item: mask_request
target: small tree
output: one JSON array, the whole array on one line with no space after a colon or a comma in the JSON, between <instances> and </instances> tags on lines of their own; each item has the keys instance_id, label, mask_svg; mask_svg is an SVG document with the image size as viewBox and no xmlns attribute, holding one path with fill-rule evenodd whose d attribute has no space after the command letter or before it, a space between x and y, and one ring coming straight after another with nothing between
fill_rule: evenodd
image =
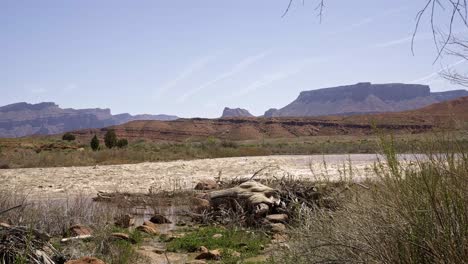
<instances>
[{"instance_id":1,"label":"small tree","mask_svg":"<svg viewBox=\"0 0 468 264\"><path fill-rule=\"evenodd\" d=\"M74 135L69 132L65 133L62 137L62 140L71 141L75 140L76 139Z\"/></svg>"},{"instance_id":2,"label":"small tree","mask_svg":"<svg viewBox=\"0 0 468 264\"><path fill-rule=\"evenodd\" d=\"M115 131L116 130L111 129L106 132L104 139L106 147L110 149L117 145L117 137Z\"/></svg>"},{"instance_id":3,"label":"small tree","mask_svg":"<svg viewBox=\"0 0 468 264\"><path fill-rule=\"evenodd\" d=\"M119 139L117 142L117 147L120 148L126 147L128 144L128 140L126 139Z\"/></svg>"},{"instance_id":4,"label":"small tree","mask_svg":"<svg viewBox=\"0 0 468 264\"><path fill-rule=\"evenodd\" d=\"M97 151L99 148L99 140L95 134L90 143L90 145L93 151Z\"/></svg>"}]
</instances>

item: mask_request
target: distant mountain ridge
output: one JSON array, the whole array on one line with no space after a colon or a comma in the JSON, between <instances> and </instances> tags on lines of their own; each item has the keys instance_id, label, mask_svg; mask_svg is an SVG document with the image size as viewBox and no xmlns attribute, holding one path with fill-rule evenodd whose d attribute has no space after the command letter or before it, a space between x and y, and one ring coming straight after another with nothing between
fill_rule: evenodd
<instances>
[{"instance_id":1,"label":"distant mountain ridge","mask_svg":"<svg viewBox=\"0 0 468 264\"><path fill-rule=\"evenodd\" d=\"M46 102L35 104L30 104L25 102L21 102L0 107L0 137L19 137L40 134L56 134L79 129L92 128L100 128L109 126L122 124L130 121L141 120L174 120L179 117L167 115L137 115L133 116L126 113L124 114L112 115L110 109L102 109L98 108L92 109L77 109L67 108L63 109L53 102Z\"/></svg>"},{"instance_id":2,"label":"distant mountain ridge","mask_svg":"<svg viewBox=\"0 0 468 264\"><path fill-rule=\"evenodd\" d=\"M372 84L368 82L365 82L356 84L301 92L297 99L281 109L270 109L265 112L265 117L297 117L312 116L335 115L349 115L369 113L396 112L410 110L420 108L428 105L453 99L468 95L468 91L464 90L457 90L431 93L430 87L426 85L394 83L388 84Z\"/></svg>"},{"instance_id":3,"label":"distant mountain ridge","mask_svg":"<svg viewBox=\"0 0 468 264\"><path fill-rule=\"evenodd\" d=\"M240 108L231 108L225 107L222 114L221 118L240 117L254 117L248 110Z\"/></svg>"}]
</instances>

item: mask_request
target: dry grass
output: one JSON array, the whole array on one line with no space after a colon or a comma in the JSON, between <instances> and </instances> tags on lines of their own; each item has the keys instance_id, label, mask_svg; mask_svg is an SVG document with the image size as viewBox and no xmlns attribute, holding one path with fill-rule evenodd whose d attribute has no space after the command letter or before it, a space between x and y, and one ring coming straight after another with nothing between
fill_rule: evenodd
<instances>
[{"instance_id":1,"label":"dry grass","mask_svg":"<svg viewBox=\"0 0 468 264\"><path fill-rule=\"evenodd\" d=\"M182 143L168 142L150 142L142 140L130 142L128 147L120 149L103 149L95 152L91 150L86 142L64 142L58 139L48 138L0 139L0 168L62 167L75 166L86 166L98 164L104 165L162 161L185 160L211 158L272 155L293 155L357 153L376 153L379 149L379 139L375 136L339 136L327 137L319 136L314 137L287 139L274 139L239 141L223 141L213 138L198 142L186 142ZM398 135L395 139L395 148L401 153L407 153L418 152L421 144L429 135L407 135ZM468 147L468 135L464 133L456 133L462 145ZM45 146L56 146L45 150L40 151Z\"/></svg>"},{"instance_id":2,"label":"dry grass","mask_svg":"<svg viewBox=\"0 0 468 264\"><path fill-rule=\"evenodd\" d=\"M335 211L317 208L303 211L302 218L292 232L291 249L275 256L274 262L281 263L467 263L468 257L468 153L455 142L448 143L446 140L427 142L426 149L427 158L409 166L404 166L397 161L395 150L391 142L384 141L382 146L386 159L375 165L375 169L380 178L374 181L365 183L368 189L357 186L350 188L350 198Z\"/></svg>"}]
</instances>

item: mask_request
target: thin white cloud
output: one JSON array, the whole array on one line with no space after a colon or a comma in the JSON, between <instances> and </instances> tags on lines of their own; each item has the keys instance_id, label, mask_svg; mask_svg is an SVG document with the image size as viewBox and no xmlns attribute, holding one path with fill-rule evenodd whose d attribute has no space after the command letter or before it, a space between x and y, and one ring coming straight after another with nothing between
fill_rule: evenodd
<instances>
[{"instance_id":1,"label":"thin white cloud","mask_svg":"<svg viewBox=\"0 0 468 264\"><path fill-rule=\"evenodd\" d=\"M263 76L259 79L251 83L244 88L233 94L232 93L232 98L240 97L246 95L280 80L286 79L302 71L308 65L313 62L320 61L317 59L307 59L298 62L295 66L290 68L286 70L279 71L271 74L267 74Z\"/></svg>"},{"instance_id":2,"label":"thin white cloud","mask_svg":"<svg viewBox=\"0 0 468 264\"><path fill-rule=\"evenodd\" d=\"M382 48L386 48L395 46L403 44L409 44L413 40L413 36L412 35L408 35L408 36L401 38L396 39L381 43L374 45L377 47ZM429 34L417 34L414 41L431 39L433 37Z\"/></svg>"},{"instance_id":3,"label":"thin white cloud","mask_svg":"<svg viewBox=\"0 0 468 264\"><path fill-rule=\"evenodd\" d=\"M406 37L389 41L387 42L377 44L376 46L382 48L390 47L406 43L410 43L412 39L412 36L407 36L409 37Z\"/></svg>"},{"instance_id":4,"label":"thin white cloud","mask_svg":"<svg viewBox=\"0 0 468 264\"><path fill-rule=\"evenodd\" d=\"M232 76L241 72L251 65L262 59L268 55L272 50L267 50L256 55L250 56L244 59L235 65L229 70L208 81L197 87L188 91L181 96L177 100L178 103L182 103L186 101L190 97L199 92L209 87L218 82L228 78Z\"/></svg>"},{"instance_id":5,"label":"thin white cloud","mask_svg":"<svg viewBox=\"0 0 468 264\"><path fill-rule=\"evenodd\" d=\"M466 62L468 60L464 59L462 59L458 61L449 65L446 67L440 70L427 75L414 80L409 83L418 83L429 84L433 82L439 77L440 73L445 72L443 71L448 70L461 64Z\"/></svg>"},{"instance_id":6,"label":"thin white cloud","mask_svg":"<svg viewBox=\"0 0 468 264\"><path fill-rule=\"evenodd\" d=\"M329 34L331 35L335 35L343 33L348 32L366 25L373 23L375 20L383 18L393 14L398 13L408 8L404 7L400 7L402 8L397 8L391 9L387 11L377 15L374 15L366 17L358 21L340 29L340 30L330 32Z\"/></svg>"},{"instance_id":7,"label":"thin white cloud","mask_svg":"<svg viewBox=\"0 0 468 264\"><path fill-rule=\"evenodd\" d=\"M206 56L199 59L195 61L190 64L180 72L180 74L173 79L165 83L154 92L153 96L156 97L160 96L166 92L167 91L175 87L182 81L191 76L191 75L207 66L209 63L217 57L217 55L209 55L211 56Z\"/></svg>"}]
</instances>

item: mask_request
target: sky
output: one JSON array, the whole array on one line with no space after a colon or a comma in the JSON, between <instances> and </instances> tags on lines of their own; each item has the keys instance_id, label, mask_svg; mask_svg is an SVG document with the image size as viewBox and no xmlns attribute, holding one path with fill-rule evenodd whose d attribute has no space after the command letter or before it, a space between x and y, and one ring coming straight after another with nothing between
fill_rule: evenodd
<instances>
[{"instance_id":1,"label":"sky","mask_svg":"<svg viewBox=\"0 0 468 264\"><path fill-rule=\"evenodd\" d=\"M411 50L411 37L415 24L415 16L426 0L385 0L327 1L322 21L317 16L315 0L295 1L287 14L282 17L289 0L173 0L169 1L151 0L130 1L126 0L29 0L0 0L0 105L22 102L55 102L64 108L110 108L114 114L127 112L133 114L173 114L182 117L219 117L224 107L242 107L259 116L270 108L281 108L297 98L301 91L365 82L380 83L398 82L428 84L434 92L461 88L440 78L437 73L444 68L463 69L467 63L446 57L434 63L437 54L428 28L424 23L415 40L414 55Z\"/></svg>"}]
</instances>

